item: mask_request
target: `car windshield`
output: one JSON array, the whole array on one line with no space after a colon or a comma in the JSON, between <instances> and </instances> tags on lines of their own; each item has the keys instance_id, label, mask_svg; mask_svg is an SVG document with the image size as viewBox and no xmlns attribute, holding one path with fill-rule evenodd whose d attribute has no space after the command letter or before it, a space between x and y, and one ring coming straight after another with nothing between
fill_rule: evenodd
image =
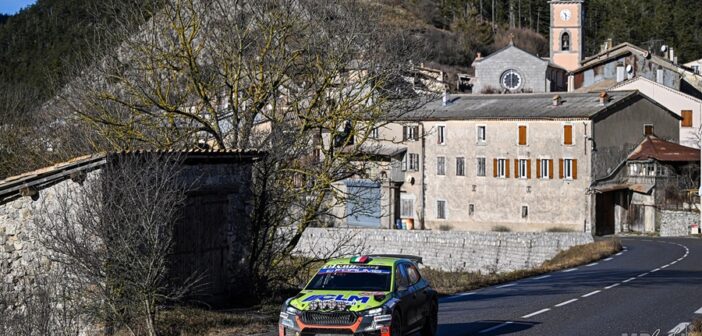
<instances>
[{"instance_id":1,"label":"car windshield","mask_svg":"<svg viewBox=\"0 0 702 336\"><path fill-rule=\"evenodd\" d=\"M385 292L390 290L392 268L388 266L345 265L327 265L321 269L308 285L306 289L311 290L348 290L371 291L381 291Z\"/></svg>"}]
</instances>

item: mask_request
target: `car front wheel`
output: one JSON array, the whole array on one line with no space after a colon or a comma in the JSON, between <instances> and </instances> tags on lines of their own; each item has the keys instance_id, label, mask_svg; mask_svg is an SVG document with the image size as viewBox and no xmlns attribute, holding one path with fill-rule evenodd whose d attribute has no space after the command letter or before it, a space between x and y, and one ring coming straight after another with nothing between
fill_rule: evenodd
<instances>
[{"instance_id":1,"label":"car front wheel","mask_svg":"<svg viewBox=\"0 0 702 336\"><path fill-rule=\"evenodd\" d=\"M392 315L391 329L390 332L391 336L404 336L403 331L403 327L404 327L401 313L397 310L395 310Z\"/></svg>"},{"instance_id":2,"label":"car front wheel","mask_svg":"<svg viewBox=\"0 0 702 336\"><path fill-rule=\"evenodd\" d=\"M435 336L437 332L438 324L438 305L436 302L432 302L430 307L428 316L425 318L424 325L421 331L421 336Z\"/></svg>"}]
</instances>

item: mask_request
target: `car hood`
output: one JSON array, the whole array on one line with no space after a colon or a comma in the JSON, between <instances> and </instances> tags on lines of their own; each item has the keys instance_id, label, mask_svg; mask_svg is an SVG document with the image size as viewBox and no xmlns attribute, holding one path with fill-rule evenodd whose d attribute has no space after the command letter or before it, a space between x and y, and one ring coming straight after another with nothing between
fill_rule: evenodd
<instances>
[{"instance_id":1,"label":"car hood","mask_svg":"<svg viewBox=\"0 0 702 336\"><path fill-rule=\"evenodd\" d=\"M381 306L390 299L390 292L362 291L321 290L303 290L288 303L295 308L303 311L312 310L310 306L314 301L317 305L334 304L341 305L341 303L345 304L350 311L359 311L376 308ZM324 308L317 308L324 311Z\"/></svg>"}]
</instances>

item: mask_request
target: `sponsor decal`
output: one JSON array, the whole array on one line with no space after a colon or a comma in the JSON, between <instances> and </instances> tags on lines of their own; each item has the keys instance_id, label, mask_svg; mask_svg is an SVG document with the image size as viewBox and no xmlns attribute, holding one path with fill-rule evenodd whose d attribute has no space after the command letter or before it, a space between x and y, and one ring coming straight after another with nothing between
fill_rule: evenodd
<instances>
[{"instance_id":1,"label":"sponsor decal","mask_svg":"<svg viewBox=\"0 0 702 336\"><path fill-rule=\"evenodd\" d=\"M388 267L371 266L353 265L328 265L321 268L318 274L323 275L327 274L346 273L356 273L379 274L390 274L390 268Z\"/></svg>"},{"instance_id":2,"label":"sponsor decal","mask_svg":"<svg viewBox=\"0 0 702 336\"><path fill-rule=\"evenodd\" d=\"M330 294L326 295L313 295L303 300L303 302L322 301L322 302L331 301L336 301L341 302L352 303L359 302L365 304L370 300L370 297L364 296L350 295L347 297L343 294L338 295L334 294Z\"/></svg>"}]
</instances>

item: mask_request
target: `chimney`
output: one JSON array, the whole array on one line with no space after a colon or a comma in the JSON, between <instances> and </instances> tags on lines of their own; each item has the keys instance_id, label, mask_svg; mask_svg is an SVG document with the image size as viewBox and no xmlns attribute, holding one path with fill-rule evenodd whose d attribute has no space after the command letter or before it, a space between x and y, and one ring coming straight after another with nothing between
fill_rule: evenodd
<instances>
[{"instance_id":1,"label":"chimney","mask_svg":"<svg viewBox=\"0 0 702 336\"><path fill-rule=\"evenodd\" d=\"M626 76L625 70L625 66L621 63L619 63L618 65L617 63L616 74L616 79L617 83L619 83L625 80Z\"/></svg>"},{"instance_id":2,"label":"chimney","mask_svg":"<svg viewBox=\"0 0 702 336\"><path fill-rule=\"evenodd\" d=\"M656 72L656 82L660 84L663 84L664 80L664 70L659 66Z\"/></svg>"},{"instance_id":3,"label":"chimney","mask_svg":"<svg viewBox=\"0 0 702 336\"><path fill-rule=\"evenodd\" d=\"M604 106L605 105L609 102L610 98L607 92L606 91L602 91L599 96L599 99L600 105Z\"/></svg>"},{"instance_id":4,"label":"chimney","mask_svg":"<svg viewBox=\"0 0 702 336\"><path fill-rule=\"evenodd\" d=\"M562 99L560 95L556 95L552 98L553 104L553 106L557 106L561 105L562 101Z\"/></svg>"},{"instance_id":5,"label":"chimney","mask_svg":"<svg viewBox=\"0 0 702 336\"><path fill-rule=\"evenodd\" d=\"M483 57L482 56L481 52L477 52L476 55L475 59L478 60L479 60Z\"/></svg>"},{"instance_id":6,"label":"chimney","mask_svg":"<svg viewBox=\"0 0 702 336\"><path fill-rule=\"evenodd\" d=\"M671 47L669 51L669 59L671 62L675 62L675 56L674 49Z\"/></svg>"},{"instance_id":7,"label":"chimney","mask_svg":"<svg viewBox=\"0 0 702 336\"><path fill-rule=\"evenodd\" d=\"M446 106L449 105L450 101L450 97L447 89L445 89L443 93L442 106Z\"/></svg>"}]
</instances>

